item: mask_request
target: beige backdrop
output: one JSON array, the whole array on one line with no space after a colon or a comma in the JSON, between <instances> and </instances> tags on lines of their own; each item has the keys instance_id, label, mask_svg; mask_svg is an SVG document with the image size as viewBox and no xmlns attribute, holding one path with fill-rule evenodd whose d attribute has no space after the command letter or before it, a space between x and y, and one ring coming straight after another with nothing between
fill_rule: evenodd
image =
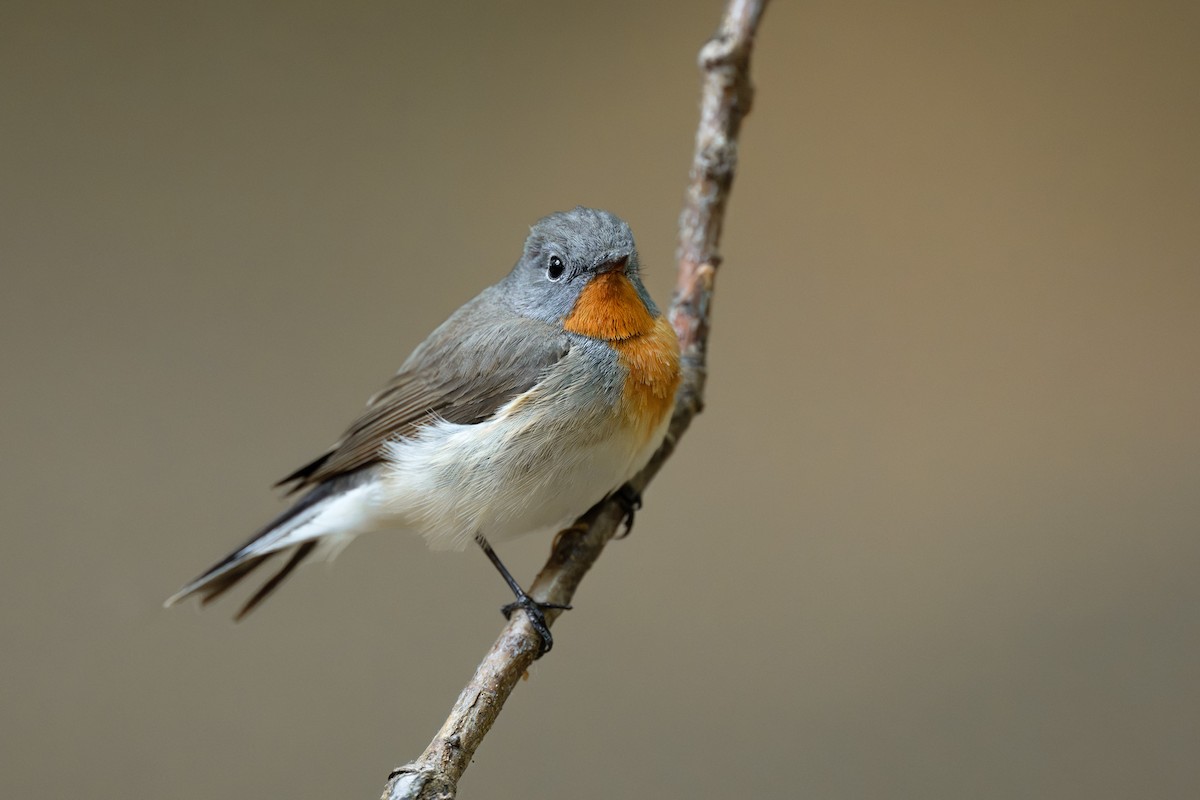
<instances>
[{"instance_id":1,"label":"beige backdrop","mask_svg":"<svg viewBox=\"0 0 1200 800\"><path fill-rule=\"evenodd\" d=\"M759 103L746 126L717 296L708 407L651 491L634 536L611 547L556 630L558 647L520 687L462 784L462 797L1195 798L1200 746L1200 24L1196 3L1061 2L778 3L766 15L755 66ZM632 222L656 297L668 300L677 217L696 117L695 49L714 27L720 3L6 3L0 9L0 257L3 261L3 512L0 796L15 798L375 798L389 769L420 752L498 628L506 590L481 555L433 554L405 535L360 540L332 568L308 567L247 623L230 623L235 604L162 611L160 601L280 507L268 485L328 444L430 328L510 267L534 218L581 202L613 209ZM536 571L549 542L530 538L501 549L523 578Z\"/></svg>"}]
</instances>

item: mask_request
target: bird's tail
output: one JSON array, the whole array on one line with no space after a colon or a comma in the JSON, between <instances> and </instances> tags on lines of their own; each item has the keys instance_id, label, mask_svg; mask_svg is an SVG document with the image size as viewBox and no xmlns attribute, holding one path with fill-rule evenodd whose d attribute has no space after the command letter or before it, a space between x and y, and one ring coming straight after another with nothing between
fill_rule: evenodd
<instances>
[{"instance_id":1,"label":"bird's tail","mask_svg":"<svg viewBox=\"0 0 1200 800\"><path fill-rule=\"evenodd\" d=\"M295 504L265 526L252 537L166 600L164 606L171 606L191 596L198 596L202 606L212 602L271 559L290 550L291 554L281 568L254 593L235 616L235 620L240 620L259 605L307 558L322 544L334 555L359 531L338 529L346 516L346 505L357 506L362 500L353 496L369 488L363 485L368 476L356 473L322 483L301 497Z\"/></svg>"}]
</instances>

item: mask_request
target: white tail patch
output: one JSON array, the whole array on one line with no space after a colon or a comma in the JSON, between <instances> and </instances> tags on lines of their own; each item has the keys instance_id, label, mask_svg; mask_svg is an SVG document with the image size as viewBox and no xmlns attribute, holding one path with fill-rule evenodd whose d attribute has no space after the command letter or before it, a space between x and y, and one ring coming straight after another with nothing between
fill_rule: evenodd
<instances>
[{"instance_id":1,"label":"white tail patch","mask_svg":"<svg viewBox=\"0 0 1200 800\"><path fill-rule=\"evenodd\" d=\"M241 554L247 557L265 555L310 541L321 539L315 554L332 561L357 535L388 527L389 518L376 498L376 483L370 482L337 495L314 506L310 513L304 513L257 540Z\"/></svg>"}]
</instances>

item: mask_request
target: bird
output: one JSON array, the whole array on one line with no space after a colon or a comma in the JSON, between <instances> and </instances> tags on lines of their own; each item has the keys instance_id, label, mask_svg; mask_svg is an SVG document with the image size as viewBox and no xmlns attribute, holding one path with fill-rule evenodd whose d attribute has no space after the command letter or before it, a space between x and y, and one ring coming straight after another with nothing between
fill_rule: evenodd
<instances>
[{"instance_id":1,"label":"bird","mask_svg":"<svg viewBox=\"0 0 1200 800\"><path fill-rule=\"evenodd\" d=\"M168 598L167 607L196 595L205 606L271 559L287 556L281 568L247 600L234 619L250 614L309 556L333 557L360 534L389 530L419 532L432 549L464 549L476 542L504 579L517 599L503 609L506 617L523 609L541 640L538 658L553 646L543 611L557 606L534 602L498 558L491 544L521 534L560 530L597 503L615 495L624 503L629 527L641 498L628 486L665 438L681 379L680 341L642 283L639 257L629 224L608 211L580 206L543 217L532 225L520 256L508 274L463 305L424 340L330 449L277 482L295 502L241 545Z\"/></svg>"}]
</instances>

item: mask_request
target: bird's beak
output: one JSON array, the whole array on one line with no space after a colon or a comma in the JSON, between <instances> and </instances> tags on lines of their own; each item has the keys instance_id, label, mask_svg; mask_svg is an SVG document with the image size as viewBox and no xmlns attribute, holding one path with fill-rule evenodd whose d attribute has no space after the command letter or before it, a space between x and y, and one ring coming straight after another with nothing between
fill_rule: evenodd
<instances>
[{"instance_id":1,"label":"bird's beak","mask_svg":"<svg viewBox=\"0 0 1200 800\"><path fill-rule=\"evenodd\" d=\"M625 274L628 266L628 256L621 256L622 257L603 263L596 267L596 274L618 271Z\"/></svg>"}]
</instances>

